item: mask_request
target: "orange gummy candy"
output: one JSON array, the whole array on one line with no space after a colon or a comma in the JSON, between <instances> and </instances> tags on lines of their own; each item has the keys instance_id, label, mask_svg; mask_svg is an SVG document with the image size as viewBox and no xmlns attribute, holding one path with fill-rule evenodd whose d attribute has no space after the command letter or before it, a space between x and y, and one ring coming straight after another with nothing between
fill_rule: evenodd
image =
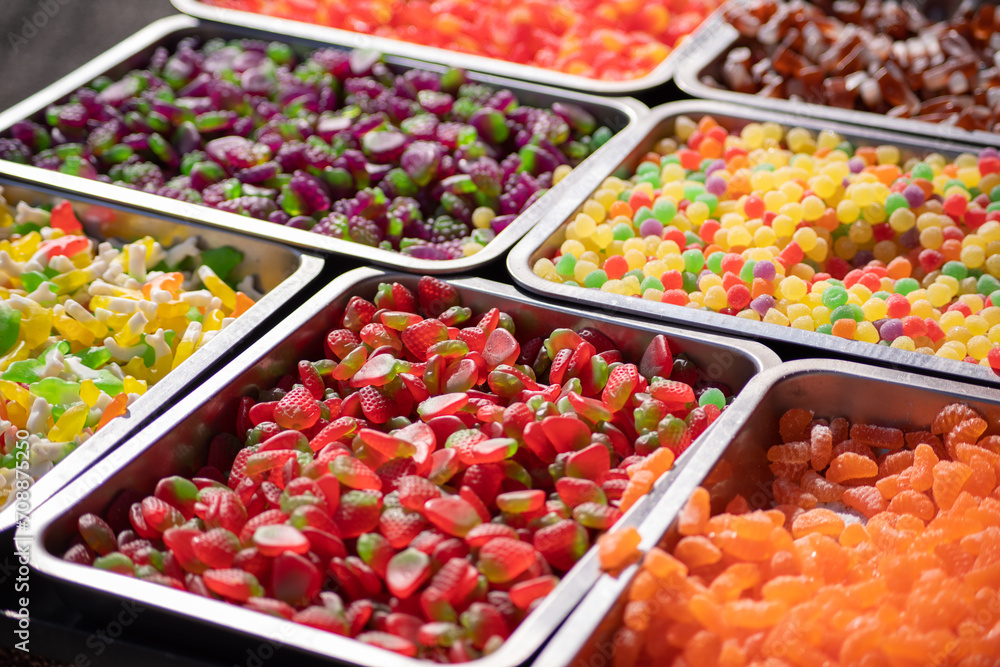
<instances>
[{"instance_id":1,"label":"orange gummy candy","mask_svg":"<svg viewBox=\"0 0 1000 667\"><path fill-rule=\"evenodd\" d=\"M878 473L878 465L870 458L851 452L846 452L835 457L831 462L826 474L828 480L835 483L840 483L848 480L875 477Z\"/></svg>"},{"instance_id":2,"label":"orange gummy candy","mask_svg":"<svg viewBox=\"0 0 1000 667\"><path fill-rule=\"evenodd\" d=\"M632 560L638 555L638 547L641 540L641 534L633 527L627 527L603 534L598 539L598 552L602 568L606 570L615 570L619 569Z\"/></svg>"}]
</instances>

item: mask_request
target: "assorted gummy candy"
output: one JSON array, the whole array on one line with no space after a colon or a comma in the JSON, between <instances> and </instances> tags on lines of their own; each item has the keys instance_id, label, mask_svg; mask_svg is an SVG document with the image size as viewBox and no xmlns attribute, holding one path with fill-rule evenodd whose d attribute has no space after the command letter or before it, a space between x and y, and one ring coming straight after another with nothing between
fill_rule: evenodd
<instances>
[{"instance_id":1,"label":"assorted gummy candy","mask_svg":"<svg viewBox=\"0 0 1000 667\"><path fill-rule=\"evenodd\" d=\"M585 108L556 101L549 110L523 105L512 91L469 82L461 69L438 73L413 68L397 75L376 53L325 48L303 54L280 42L210 40L201 46L191 37L170 51L160 46L151 57L147 70L132 71L116 81L101 77L75 93L67 103L48 108L44 124L18 121L0 142L0 158L100 180L425 259L453 259L474 254L612 135Z\"/></svg>"},{"instance_id":2,"label":"assorted gummy candy","mask_svg":"<svg viewBox=\"0 0 1000 667\"><path fill-rule=\"evenodd\" d=\"M532 271L546 280L704 310L989 366L1000 370L1000 155L993 147L947 159L938 153L906 158L895 145L857 146L827 129L816 134L802 128L785 129L773 123L750 123L731 133L708 115L695 122L684 116L676 118L675 137L663 139L643 157L630 179L609 177L560 232L565 238L554 257L537 259Z\"/></svg>"},{"instance_id":3,"label":"assorted gummy candy","mask_svg":"<svg viewBox=\"0 0 1000 667\"><path fill-rule=\"evenodd\" d=\"M19 202L13 211L0 195L0 451L0 507L14 498L15 464L26 454L30 465L27 471L36 480L110 421L125 413L131 403L254 304L257 294L249 277L235 289L226 282L230 273L242 260L242 253L230 247L202 250L194 237L167 248L148 236L126 243L88 237L69 202L60 202L49 210Z\"/></svg>"},{"instance_id":4,"label":"assorted gummy candy","mask_svg":"<svg viewBox=\"0 0 1000 667\"><path fill-rule=\"evenodd\" d=\"M243 398L232 434L219 434L210 442L206 464L191 480L176 476L162 479L148 497L131 490L116 497L102 519L90 513L79 518L80 536L64 558L241 605L408 655L443 661L466 661L495 650L605 531L645 493L728 404L730 388L708 380L661 335L653 337L638 364L626 362L613 341L596 329L555 329L546 338L516 339L514 318L496 308L474 316L452 284L424 276L415 293L398 283L380 285L372 302L354 295L343 312L342 327L326 333L326 359L300 361L295 372L255 399Z\"/></svg>"},{"instance_id":5,"label":"assorted gummy candy","mask_svg":"<svg viewBox=\"0 0 1000 667\"><path fill-rule=\"evenodd\" d=\"M299 0L293 3L270 0L208 0L208 4L381 36L609 81L631 80L644 76L660 64L683 38L695 31L712 11L721 4L720 0L659 0L655 2L591 0L479 0L472 2L449 0L395 2L391 0L368 0L349 4L332 0Z\"/></svg>"},{"instance_id":6,"label":"assorted gummy candy","mask_svg":"<svg viewBox=\"0 0 1000 667\"><path fill-rule=\"evenodd\" d=\"M955 403L940 409L928 430L908 430L849 421L841 416L828 422L803 409L790 409L780 419L780 442L766 451L775 479L769 489L774 509L754 509L743 496L724 492L738 472L725 459L689 499L664 543L646 553L630 586L613 641L615 665L888 665L913 666L936 663L965 666L994 665L1000 652L1000 627L995 618L1000 605L1000 435L984 435L998 428L969 406ZM601 552L605 565L614 569L637 558L635 529Z\"/></svg>"}]
</instances>

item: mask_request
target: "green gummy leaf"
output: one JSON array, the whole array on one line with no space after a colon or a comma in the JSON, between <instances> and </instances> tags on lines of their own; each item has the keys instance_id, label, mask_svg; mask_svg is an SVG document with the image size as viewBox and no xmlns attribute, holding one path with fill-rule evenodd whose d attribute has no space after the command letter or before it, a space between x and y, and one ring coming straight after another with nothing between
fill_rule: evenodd
<instances>
[{"instance_id":1,"label":"green gummy leaf","mask_svg":"<svg viewBox=\"0 0 1000 667\"><path fill-rule=\"evenodd\" d=\"M112 357L111 352L103 347L92 347L71 356L79 358L82 364L87 367L96 370L110 361Z\"/></svg>"},{"instance_id":2,"label":"green gummy leaf","mask_svg":"<svg viewBox=\"0 0 1000 667\"><path fill-rule=\"evenodd\" d=\"M12 363L3 374L0 379L20 383L31 384L39 381L40 377L37 371L44 366L43 362L35 359L31 359Z\"/></svg>"},{"instance_id":3,"label":"green gummy leaf","mask_svg":"<svg viewBox=\"0 0 1000 667\"><path fill-rule=\"evenodd\" d=\"M17 341L19 335L21 318L21 313L5 302L0 302L0 354L4 354L12 348Z\"/></svg>"},{"instance_id":4,"label":"green gummy leaf","mask_svg":"<svg viewBox=\"0 0 1000 667\"><path fill-rule=\"evenodd\" d=\"M102 369L97 372L98 377L93 380L96 387L110 396L115 396L124 390L123 381L106 369Z\"/></svg>"},{"instance_id":5,"label":"green gummy leaf","mask_svg":"<svg viewBox=\"0 0 1000 667\"><path fill-rule=\"evenodd\" d=\"M202 251L201 258L203 264L209 266L222 280L227 280L233 269L241 263L244 257L243 253L229 246L225 246Z\"/></svg>"}]
</instances>

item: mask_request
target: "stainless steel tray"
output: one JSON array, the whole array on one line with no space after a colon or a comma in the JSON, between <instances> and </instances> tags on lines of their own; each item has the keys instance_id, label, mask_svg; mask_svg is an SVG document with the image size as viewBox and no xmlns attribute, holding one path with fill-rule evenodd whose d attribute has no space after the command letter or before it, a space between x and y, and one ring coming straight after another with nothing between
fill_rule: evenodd
<instances>
[{"instance_id":1,"label":"stainless steel tray","mask_svg":"<svg viewBox=\"0 0 1000 667\"><path fill-rule=\"evenodd\" d=\"M854 124L861 126L969 143L1000 146L1000 134L978 130L971 131L956 127L904 118L896 118L872 112L837 108L819 104L741 93L710 86L702 82L702 76L710 75L721 82L721 69L727 54L732 48L750 43L723 16L727 6L733 3L741 3L746 0L731 0L719 10L721 19L713 26L713 39L699 42L698 48L685 49L684 60L676 66L675 82L685 92L696 98L723 101L781 112Z\"/></svg>"},{"instance_id":2,"label":"stainless steel tray","mask_svg":"<svg viewBox=\"0 0 1000 667\"><path fill-rule=\"evenodd\" d=\"M304 38L354 46L358 48L371 48L387 53L435 62L500 76L602 95L632 95L651 90L669 81L676 73L680 64L688 57L691 44L701 40L703 33L712 31L712 27L725 22L718 9L707 17L703 23L674 49L661 64L644 76L623 81L607 81L575 75L540 67L515 63L489 57L467 54L390 38L373 36L362 33L244 11L213 6L199 0L170 0L180 12L211 21L273 31Z\"/></svg>"},{"instance_id":3,"label":"stainless steel tray","mask_svg":"<svg viewBox=\"0 0 1000 667\"><path fill-rule=\"evenodd\" d=\"M811 130L830 129L851 140L865 145L892 144L901 148L903 155L936 152L952 156L973 149L931 138L919 138L806 117L794 116L722 102L692 100L661 105L637 126L627 131L598 169L592 169L573 181L572 191L564 196L541 223L529 232L508 256L508 269L516 283L536 293L611 312L615 311L732 335L808 347L818 351L849 357L885 366L946 375L1000 386L1000 377L985 367L857 341L849 341L830 335L740 319L718 313L606 293L596 290L548 282L535 275L531 269L537 259L552 255L564 239L562 225L574 217L584 202L603 180L621 167L633 169L641 158L659 139L672 134L674 118L683 114L696 119L709 113L726 129L739 128L750 122L771 121L787 127L800 126Z\"/></svg>"},{"instance_id":4,"label":"stainless steel tray","mask_svg":"<svg viewBox=\"0 0 1000 667\"><path fill-rule=\"evenodd\" d=\"M338 322L351 295L372 296L379 282L398 281L413 287L417 278L363 267L340 276L177 405L65 490L58 501L42 508L34 517L34 533L18 533L17 540L35 537L31 547L32 566L51 579L67 602L94 615L102 603L117 611L119 600L132 599L170 619L184 618L183 632L209 632L214 646L234 639L236 633L252 638L253 646L263 638L280 638L280 643L295 651L295 659L320 656L353 665L414 666L421 663L361 643L227 604L61 560L81 513L102 512L124 487L150 493L161 476L193 474L205 459L208 443L215 433L232 428L240 396L271 386L283 374L294 371L298 358L320 358L326 332ZM591 314L575 308L551 306L521 294L511 287L478 278L453 280L462 295L464 304L479 312L495 306L513 315L521 336L544 334L558 327L596 326L617 341L627 358L639 358L655 334L664 333L711 377L740 390L755 374L780 362L765 346L646 323ZM477 667L512 667L525 663L537 652L600 575L595 550L591 550L569 573L526 622L519 627L498 651L471 664ZM618 526L636 525L648 515L654 497L670 486L669 474L622 518ZM154 621L149 632L163 632L161 625ZM242 655L246 646L229 648ZM695 450L684 459L699 458Z\"/></svg>"},{"instance_id":5,"label":"stainless steel tray","mask_svg":"<svg viewBox=\"0 0 1000 667\"><path fill-rule=\"evenodd\" d=\"M810 409L822 417L846 416L853 421L868 421L879 425L928 429L939 408L956 401L968 403L994 424L989 432L994 434L1000 414L1000 391L903 372L878 370L859 364L810 359L786 363L755 378L740 397L748 399L732 407L696 457L680 462L674 483L664 493L646 521L638 529L642 536L641 549L646 550L671 537L675 518L692 493L721 459L729 462L738 476L733 483L723 482L712 487L713 507L723 506L740 492L754 509L770 507L770 484L773 480L766 457L766 449L776 442L779 416L792 407ZM635 564L616 577L602 576L535 662L546 667L592 667L598 664L610 664L615 648L612 635L620 624L628 587L639 570Z\"/></svg>"},{"instance_id":6,"label":"stainless steel tray","mask_svg":"<svg viewBox=\"0 0 1000 667\"><path fill-rule=\"evenodd\" d=\"M116 201L115 196L125 189L54 174L40 181L31 179L39 171L5 163L0 171L0 184L9 203L24 201L32 205L51 204L61 200L71 201L89 236L100 238L114 237L131 241L149 234L163 243L176 243L193 236L200 237L207 247L234 246L244 253L245 259L236 270L237 276L256 275L266 295L245 313L148 391L129 408L128 415L117 418L69 455L31 487L31 507L35 510L70 481L119 445L131 434L182 396L182 392L215 365L228 351L249 341L257 328L287 303L296 300L323 268L323 260L291 248L196 222L203 211L189 205L178 206L168 215L152 217L140 208ZM0 533L17 524L17 513L12 505L0 512Z\"/></svg>"},{"instance_id":7,"label":"stainless steel tray","mask_svg":"<svg viewBox=\"0 0 1000 667\"><path fill-rule=\"evenodd\" d=\"M184 16L178 15L156 21L66 77L0 114L0 133L22 119L40 120L47 106L59 102L100 75L119 77L133 69L145 67L156 48L162 46L172 47L185 37L234 39L243 37L283 41L304 49L330 45L358 48L362 46L356 35L344 40L322 40L278 34L272 31L277 20L266 20L258 27L215 24ZM229 220L228 226L259 237L292 245L299 248L355 258L364 262L425 274L442 274L469 271L487 264L504 255L524 233L538 222L548 210L566 191L572 179L568 178L555 186L476 254L470 257L440 261L418 259L405 255L284 226L217 211L211 220ZM645 105L631 98L609 98L562 90L485 75L472 74L470 80L512 90L520 100L529 104L548 106L557 101L571 102L587 109L602 123L618 133L633 124L649 111ZM444 66L418 62L397 56L389 56L386 61L400 71L416 68L444 72ZM172 210L175 200L138 191L136 201L146 201L144 207L150 210ZM599 164L618 140L614 136L609 142L578 166L576 171L583 173ZM28 166L43 178L52 172ZM455 66L466 66L463 60Z\"/></svg>"}]
</instances>

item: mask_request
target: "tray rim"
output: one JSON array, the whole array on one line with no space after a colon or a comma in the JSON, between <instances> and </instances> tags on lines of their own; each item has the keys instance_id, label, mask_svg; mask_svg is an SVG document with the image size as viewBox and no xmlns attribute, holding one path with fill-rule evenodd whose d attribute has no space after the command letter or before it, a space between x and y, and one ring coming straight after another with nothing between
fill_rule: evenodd
<instances>
[{"instance_id":1,"label":"tray rim","mask_svg":"<svg viewBox=\"0 0 1000 667\"><path fill-rule=\"evenodd\" d=\"M215 395L285 340L287 331L294 331L333 301L363 283L406 275L373 268L359 268L338 276L281 323L261 337L203 384L199 394L189 395L58 494L58 502L43 507L33 517L34 530L19 532L16 539L31 541L31 566L46 576L101 595L131 598L170 614L203 620L177 610L190 606L191 598L187 593L89 568L86 578L78 576L85 570L48 552L44 544L50 525L101 484L136 460L170 430L204 404L204 396ZM598 577L596 550L592 548L564 578L539 612L549 622L540 632L537 623L522 623L497 652L468 664L478 667L510 667L523 664L539 651ZM332 659L350 659L359 664L388 664L394 667L415 667L427 661L393 656L381 650L341 637L331 643L330 634L282 620L295 629L285 628L289 635L306 639L294 648ZM757 374L780 365L780 359L765 346L749 341L717 336L629 318L614 318L616 324L714 344L725 350L743 355L757 367ZM449 280L457 286L484 293L494 293L530 306L610 322L609 316L589 313L565 305L544 303L503 283L472 277ZM243 633L275 620L221 601L203 601L214 603L209 609L219 611L212 625L229 632L238 623ZM644 518L656 499L675 477L669 472L617 523L617 530ZM338 654L316 650L316 645L329 646ZM697 440L699 448L708 432ZM366 663L364 657L376 651ZM252 637L267 636L263 631ZM738 397L732 405L740 404Z\"/></svg>"}]
</instances>

